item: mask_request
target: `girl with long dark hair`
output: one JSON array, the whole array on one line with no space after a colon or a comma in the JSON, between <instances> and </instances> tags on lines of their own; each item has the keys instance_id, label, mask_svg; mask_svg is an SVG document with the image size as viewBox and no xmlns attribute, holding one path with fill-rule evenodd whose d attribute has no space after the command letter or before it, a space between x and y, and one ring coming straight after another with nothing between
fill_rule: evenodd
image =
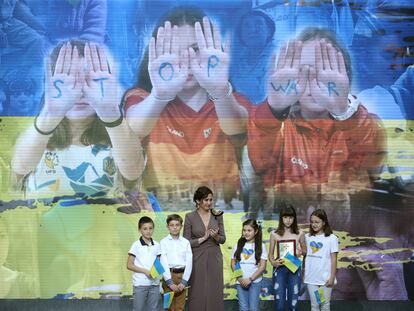
<instances>
[{"instance_id":1,"label":"girl with long dark hair","mask_svg":"<svg viewBox=\"0 0 414 311\"><path fill-rule=\"evenodd\" d=\"M242 235L233 249L233 253L231 261L231 267L233 271L240 267L242 271L242 276L237 279L237 293L240 311L255 311L259 310L262 275L266 267L267 257L267 251L262 239L262 230L256 220L252 219L246 219L242 225Z\"/></svg>"},{"instance_id":2,"label":"girl with long dark hair","mask_svg":"<svg viewBox=\"0 0 414 311\"><path fill-rule=\"evenodd\" d=\"M304 234L298 227L296 213L294 207L283 202L281 206L279 217L278 229L271 233L270 237L269 260L273 267L273 281L275 292L275 311L285 310L286 302L290 310L296 310L298 301L301 282L301 270L300 268L294 273L287 268L284 264L284 258L287 250L294 256L299 257L306 252L306 248ZM293 245L293 248L287 249L283 246Z\"/></svg>"}]
</instances>

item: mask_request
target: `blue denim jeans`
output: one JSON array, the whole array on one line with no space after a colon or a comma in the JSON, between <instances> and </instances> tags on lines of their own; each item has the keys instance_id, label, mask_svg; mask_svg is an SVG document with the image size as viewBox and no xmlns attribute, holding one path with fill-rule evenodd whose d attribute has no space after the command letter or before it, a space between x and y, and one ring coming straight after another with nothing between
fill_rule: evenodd
<instances>
[{"instance_id":1,"label":"blue denim jeans","mask_svg":"<svg viewBox=\"0 0 414 311\"><path fill-rule=\"evenodd\" d=\"M275 310L278 311L285 310L286 299L287 301L288 309L293 311L297 309L299 294L301 283L301 270L299 269L294 273L284 266L281 266L273 270L273 279L275 298Z\"/></svg>"},{"instance_id":2,"label":"blue denim jeans","mask_svg":"<svg viewBox=\"0 0 414 311\"><path fill-rule=\"evenodd\" d=\"M260 296L261 282L256 283L252 282L248 288L244 288L239 284L237 284L237 293L239 304L239 310L242 311L258 311L261 309L259 308L260 302Z\"/></svg>"}]
</instances>

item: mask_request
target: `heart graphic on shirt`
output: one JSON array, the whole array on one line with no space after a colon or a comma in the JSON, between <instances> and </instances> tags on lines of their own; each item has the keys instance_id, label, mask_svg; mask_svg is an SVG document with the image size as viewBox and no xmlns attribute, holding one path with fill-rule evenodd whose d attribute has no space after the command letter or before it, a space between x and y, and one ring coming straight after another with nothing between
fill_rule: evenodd
<instances>
[{"instance_id":1,"label":"heart graphic on shirt","mask_svg":"<svg viewBox=\"0 0 414 311\"><path fill-rule=\"evenodd\" d=\"M312 248L312 253L316 253L317 252L323 247L323 243L319 242L312 241L311 243L310 241L311 250Z\"/></svg>"},{"instance_id":2,"label":"heart graphic on shirt","mask_svg":"<svg viewBox=\"0 0 414 311\"><path fill-rule=\"evenodd\" d=\"M243 255L244 260L248 260L252 255L254 252L254 250L253 249L249 249L243 248L242 253L242 257Z\"/></svg>"}]
</instances>

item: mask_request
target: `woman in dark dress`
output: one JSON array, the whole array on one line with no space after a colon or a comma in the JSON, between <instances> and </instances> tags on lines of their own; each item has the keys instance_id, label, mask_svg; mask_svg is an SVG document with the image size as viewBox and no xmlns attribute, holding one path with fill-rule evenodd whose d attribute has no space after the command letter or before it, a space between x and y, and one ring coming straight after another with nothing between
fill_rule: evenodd
<instances>
[{"instance_id":1,"label":"woman in dark dress","mask_svg":"<svg viewBox=\"0 0 414 311\"><path fill-rule=\"evenodd\" d=\"M204 186L197 189L193 199L196 204L196 210L185 215L184 235L190 242L193 253L193 268L190 280L190 285L188 299L189 310L206 311L224 311L223 280L223 259L220 247L226 240L222 212L218 213L213 210L214 203L212 190Z\"/></svg>"}]
</instances>

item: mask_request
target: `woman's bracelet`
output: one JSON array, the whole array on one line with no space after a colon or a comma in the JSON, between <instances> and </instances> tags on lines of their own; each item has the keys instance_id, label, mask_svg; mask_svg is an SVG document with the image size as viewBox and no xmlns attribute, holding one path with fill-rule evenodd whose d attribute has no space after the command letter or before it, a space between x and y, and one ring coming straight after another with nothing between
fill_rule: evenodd
<instances>
[{"instance_id":1,"label":"woman's bracelet","mask_svg":"<svg viewBox=\"0 0 414 311\"><path fill-rule=\"evenodd\" d=\"M120 125L123 121L124 115L123 117L123 112L121 106L119 106L120 116L117 120L110 122L106 122L101 119L100 119L103 125L108 128L113 128Z\"/></svg>"},{"instance_id":2,"label":"woman's bracelet","mask_svg":"<svg viewBox=\"0 0 414 311\"><path fill-rule=\"evenodd\" d=\"M214 101L219 101L224 99L230 96L233 92L233 88L230 82L227 83L228 87L228 91L227 92L224 96L220 97L215 97L210 94L209 95L210 99Z\"/></svg>"},{"instance_id":3,"label":"woman's bracelet","mask_svg":"<svg viewBox=\"0 0 414 311\"><path fill-rule=\"evenodd\" d=\"M34 120L34 127L37 132L42 135L47 136L51 135L55 131L57 127L56 126L53 130L47 131L43 131L38 128L37 123L38 116L36 116Z\"/></svg>"}]
</instances>

